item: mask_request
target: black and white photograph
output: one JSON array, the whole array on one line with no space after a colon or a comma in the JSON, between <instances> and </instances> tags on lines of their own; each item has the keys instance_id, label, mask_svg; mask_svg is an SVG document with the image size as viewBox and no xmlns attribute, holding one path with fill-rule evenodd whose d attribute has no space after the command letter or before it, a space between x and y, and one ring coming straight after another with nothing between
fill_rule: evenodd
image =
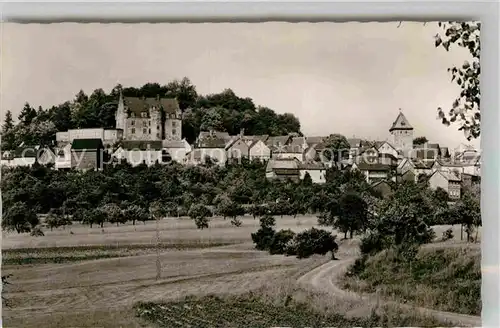
<instances>
[{"instance_id":1,"label":"black and white photograph","mask_svg":"<svg viewBox=\"0 0 500 328\"><path fill-rule=\"evenodd\" d=\"M151 327L179 328L366 327L481 327L481 212L480 21L308 22L275 22L251 23L1 23L1 223L2 327L122 328Z\"/></svg>"}]
</instances>

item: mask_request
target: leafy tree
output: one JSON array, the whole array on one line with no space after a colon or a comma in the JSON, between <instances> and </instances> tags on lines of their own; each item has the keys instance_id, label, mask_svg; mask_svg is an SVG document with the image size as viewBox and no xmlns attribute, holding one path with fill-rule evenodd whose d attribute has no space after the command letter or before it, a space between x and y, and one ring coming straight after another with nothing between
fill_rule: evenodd
<instances>
[{"instance_id":1,"label":"leafy tree","mask_svg":"<svg viewBox=\"0 0 500 328\"><path fill-rule=\"evenodd\" d=\"M58 228L62 226L70 225L73 223L66 217L65 217L60 209L52 208L49 212L45 220L45 222L50 229L53 230L53 228Z\"/></svg>"},{"instance_id":2,"label":"leafy tree","mask_svg":"<svg viewBox=\"0 0 500 328\"><path fill-rule=\"evenodd\" d=\"M16 202L7 208L4 215L2 219L2 229L9 231L15 230L17 233L30 232L33 228L39 224L39 219L36 213L32 207L28 207L25 202Z\"/></svg>"},{"instance_id":3,"label":"leafy tree","mask_svg":"<svg viewBox=\"0 0 500 328\"><path fill-rule=\"evenodd\" d=\"M269 252L271 255L278 254L284 254L287 252L287 248L289 247L295 236L295 233L289 229L287 230L281 230L274 234L273 238L271 240L269 247Z\"/></svg>"},{"instance_id":4,"label":"leafy tree","mask_svg":"<svg viewBox=\"0 0 500 328\"><path fill-rule=\"evenodd\" d=\"M324 255L329 252L331 252L332 259L335 259L335 254L338 249L338 245L336 242L336 236L325 230L312 228L296 235L293 242L293 246L289 248L290 255L297 255L298 258L307 258L315 254Z\"/></svg>"},{"instance_id":5,"label":"leafy tree","mask_svg":"<svg viewBox=\"0 0 500 328\"><path fill-rule=\"evenodd\" d=\"M428 139L424 136L420 136L422 137L418 137L413 140L413 145L423 145L428 142Z\"/></svg>"},{"instance_id":6,"label":"leafy tree","mask_svg":"<svg viewBox=\"0 0 500 328\"><path fill-rule=\"evenodd\" d=\"M338 228L340 231L345 233L345 239L347 236L348 231L351 239L354 231L365 231L367 223L367 205L361 196L355 193L348 193L341 196L338 203L338 207L337 220L334 221L334 227Z\"/></svg>"},{"instance_id":7,"label":"leafy tree","mask_svg":"<svg viewBox=\"0 0 500 328\"><path fill-rule=\"evenodd\" d=\"M480 136L480 40L480 34L481 22L448 22L444 23L438 22L439 26L443 28L443 33L435 35L435 47L442 47L448 51L452 45L467 49L471 56L471 60L463 63L461 67L459 66L448 68L452 75L452 79L461 89L460 95L455 100L447 114L441 107L437 109L442 123L448 126L455 122L459 124L459 130L462 130L468 140L474 139Z\"/></svg>"},{"instance_id":8,"label":"leafy tree","mask_svg":"<svg viewBox=\"0 0 500 328\"><path fill-rule=\"evenodd\" d=\"M201 229L208 228L209 217L211 217L212 213L208 207L202 204L193 204L190 209L188 213L189 217L194 220L196 225L198 229Z\"/></svg>"},{"instance_id":9,"label":"leafy tree","mask_svg":"<svg viewBox=\"0 0 500 328\"><path fill-rule=\"evenodd\" d=\"M256 249L261 250L269 250L273 240L275 233L276 233L274 229L275 225L275 218L269 215L264 215L260 220L260 229L256 232L251 234L251 237Z\"/></svg>"},{"instance_id":10,"label":"leafy tree","mask_svg":"<svg viewBox=\"0 0 500 328\"><path fill-rule=\"evenodd\" d=\"M459 201L457 201L451 209L451 214L456 218L458 223L459 223L466 228L467 240L470 241L471 239L471 235L482 223L481 219L480 204L478 199L469 193L465 193ZM477 233L476 235L476 241L477 239Z\"/></svg>"},{"instance_id":11,"label":"leafy tree","mask_svg":"<svg viewBox=\"0 0 500 328\"><path fill-rule=\"evenodd\" d=\"M178 100L181 110L185 110L190 107L194 106L198 97L197 93L196 88L187 77L182 78L184 79L171 81L166 86L167 91L165 96L175 98Z\"/></svg>"},{"instance_id":12,"label":"leafy tree","mask_svg":"<svg viewBox=\"0 0 500 328\"><path fill-rule=\"evenodd\" d=\"M104 205L101 209L106 213L107 218L110 223L116 223L117 227L120 223L124 223L126 222L125 217L122 212L122 211L118 205L113 203L109 203Z\"/></svg>"},{"instance_id":13,"label":"leafy tree","mask_svg":"<svg viewBox=\"0 0 500 328\"><path fill-rule=\"evenodd\" d=\"M346 137L342 135L338 134L331 134L324 142L325 146L327 150L325 151L324 156L327 160L332 161L336 164L342 159L346 158L350 149L350 145Z\"/></svg>"}]
</instances>

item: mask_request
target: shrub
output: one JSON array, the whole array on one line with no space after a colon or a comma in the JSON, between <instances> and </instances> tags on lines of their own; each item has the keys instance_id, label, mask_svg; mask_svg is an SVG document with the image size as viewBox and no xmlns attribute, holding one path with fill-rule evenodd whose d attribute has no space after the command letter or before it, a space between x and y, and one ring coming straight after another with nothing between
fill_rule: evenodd
<instances>
[{"instance_id":1,"label":"shrub","mask_svg":"<svg viewBox=\"0 0 500 328\"><path fill-rule=\"evenodd\" d=\"M332 254L332 259L334 258L334 254L338 249L338 245L336 242L336 237L329 232L328 231L314 228L309 229L296 235L293 242L293 247L290 247L290 250L299 258L307 258L315 254L325 255L326 253L331 252Z\"/></svg>"},{"instance_id":2,"label":"shrub","mask_svg":"<svg viewBox=\"0 0 500 328\"><path fill-rule=\"evenodd\" d=\"M40 227L36 227L34 228L33 228L30 234L30 236L38 237L43 236L44 236L44 234L42 230L41 231Z\"/></svg>"},{"instance_id":3,"label":"shrub","mask_svg":"<svg viewBox=\"0 0 500 328\"><path fill-rule=\"evenodd\" d=\"M448 229L442 233L442 241L446 241L454 238L453 231L450 227L449 229Z\"/></svg>"},{"instance_id":4,"label":"shrub","mask_svg":"<svg viewBox=\"0 0 500 328\"><path fill-rule=\"evenodd\" d=\"M391 245L390 237L384 236L382 234L375 232L371 232L366 236L361 239L360 250L362 254L374 254L379 252L385 249Z\"/></svg>"},{"instance_id":5,"label":"shrub","mask_svg":"<svg viewBox=\"0 0 500 328\"><path fill-rule=\"evenodd\" d=\"M269 250L273 240L276 231L274 230L275 220L272 216L266 215L260 219L260 229L256 232L251 234L251 237L256 249L261 250Z\"/></svg>"},{"instance_id":6,"label":"shrub","mask_svg":"<svg viewBox=\"0 0 500 328\"><path fill-rule=\"evenodd\" d=\"M269 249L270 254L285 254L287 250L287 249L293 240L295 236L295 233L289 229L287 230L280 230L279 232L275 233L272 239L270 244Z\"/></svg>"}]
</instances>

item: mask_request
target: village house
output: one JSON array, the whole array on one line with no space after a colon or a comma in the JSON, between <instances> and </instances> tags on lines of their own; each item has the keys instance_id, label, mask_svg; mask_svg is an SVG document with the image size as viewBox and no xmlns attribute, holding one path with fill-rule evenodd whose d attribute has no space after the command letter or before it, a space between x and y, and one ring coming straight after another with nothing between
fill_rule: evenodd
<instances>
[{"instance_id":1,"label":"village house","mask_svg":"<svg viewBox=\"0 0 500 328\"><path fill-rule=\"evenodd\" d=\"M249 156L249 146L241 137L237 137L227 145L226 145L225 149L227 154L227 159L237 159L248 158Z\"/></svg>"},{"instance_id":2,"label":"village house","mask_svg":"<svg viewBox=\"0 0 500 328\"><path fill-rule=\"evenodd\" d=\"M194 144L195 148L204 148L199 145L203 144L203 140L209 138L216 138L224 141L224 147L232 141L236 137L234 136L230 136L228 132L223 132L213 130L209 131L201 131L196 139Z\"/></svg>"},{"instance_id":3,"label":"village house","mask_svg":"<svg viewBox=\"0 0 500 328\"><path fill-rule=\"evenodd\" d=\"M272 146L271 149L271 157L275 159L294 159L294 158L300 161L304 161L304 149L302 145L295 145L287 144L289 145Z\"/></svg>"},{"instance_id":4,"label":"village house","mask_svg":"<svg viewBox=\"0 0 500 328\"><path fill-rule=\"evenodd\" d=\"M89 169L98 170L102 169L103 163L104 146L101 139L74 139L71 145L71 167L74 168L85 170Z\"/></svg>"},{"instance_id":5,"label":"village house","mask_svg":"<svg viewBox=\"0 0 500 328\"><path fill-rule=\"evenodd\" d=\"M251 142L249 146L249 159L252 160L268 161L271 157L271 150L265 143L262 139L256 139Z\"/></svg>"},{"instance_id":6,"label":"village house","mask_svg":"<svg viewBox=\"0 0 500 328\"><path fill-rule=\"evenodd\" d=\"M379 154L390 155L394 158L398 159L398 158L400 155L396 148L388 142L386 141L380 141L375 143L375 146Z\"/></svg>"},{"instance_id":7,"label":"village house","mask_svg":"<svg viewBox=\"0 0 500 328\"><path fill-rule=\"evenodd\" d=\"M179 140L181 141L175 140L163 140L162 143L163 150L170 155L172 161L179 163L184 163L185 160L188 153L192 151L192 146L188 143L186 139Z\"/></svg>"},{"instance_id":8,"label":"village house","mask_svg":"<svg viewBox=\"0 0 500 328\"><path fill-rule=\"evenodd\" d=\"M76 139L101 139L104 146L111 146L123 139L123 130L116 130L100 128L90 128L86 129L71 129L67 131L63 132L56 132L56 145L60 148L72 143Z\"/></svg>"},{"instance_id":9,"label":"village house","mask_svg":"<svg viewBox=\"0 0 500 328\"><path fill-rule=\"evenodd\" d=\"M16 148L13 152L12 161L10 162L10 166L18 167L21 166L31 166L37 162L37 158L38 154L39 146L20 145L20 146Z\"/></svg>"},{"instance_id":10,"label":"village house","mask_svg":"<svg viewBox=\"0 0 500 328\"><path fill-rule=\"evenodd\" d=\"M443 189L448 192L449 197L453 200L460 199L461 195L461 177L455 173L451 173L442 171L436 171L432 173L428 180L429 186L430 188L435 190L439 187Z\"/></svg>"},{"instance_id":11,"label":"village house","mask_svg":"<svg viewBox=\"0 0 500 328\"><path fill-rule=\"evenodd\" d=\"M326 167L323 163L319 162L307 162L305 163L298 163L299 173L299 177L302 181L308 173L311 178L312 182L318 184L322 184L326 182Z\"/></svg>"},{"instance_id":12,"label":"village house","mask_svg":"<svg viewBox=\"0 0 500 328\"><path fill-rule=\"evenodd\" d=\"M166 156L166 151L162 152L163 148L162 141L158 140L150 141L128 140L126 141L122 141L113 154L113 156L118 162L125 161L133 166L144 164L148 166L151 166L157 163L167 163L172 159L168 156Z\"/></svg>"},{"instance_id":13,"label":"village house","mask_svg":"<svg viewBox=\"0 0 500 328\"><path fill-rule=\"evenodd\" d=\"M390 178L391 173L396 167L389 165L385 164L381 164L377 162L371 163L364 161L360 161L352 164L351 170L358 170L365 176L367 183L372 183Z\"/></svg>"},{"instance_id":14,"label":"village house","mask_svg":"<svg viewBox=\"0 0 500 328\"><path fill-rule=\"evenodd\" d=\"M299 161L295 159L270 159L267 164L266 169L266 178L270 180L274 179L285 180L291 180L297 183L300 179L299 165Z\"/></svg>"},{"instance_id":15,"label":"village house","mask_svg":"<svg viewBox=\"0 0 500 328\"><path fill-rule=\"evenodd\" d=\"M205 163L208 158L219 165L224 166L227 160L227 155L226 151L227 139L222 136L212 133L212 134L202 138L198 141L197 146L188 153L187 152L186 157L185 164L196 165Z\"/></svg>"},{"instance_id":16,"label":"village house","mask_svg":"<svg viewBox=\"0 0 500 328\"><path fill-rule=\"evenodd\" d=\"M288 135L284 136L275 136L269 137L266 141L266 145L272 149L282 147L286 145L289 145L292 139L292 137L291 135Z\"/></svg>"},{"instance_id":17,"label":"village house","mask_svg":"<svg viewBox=\"0 0 500 328\"><path fill-rule=\"evenodd\" d=\"M8 151L3 151L1 154L1 162L0 162L2 166L11 166L11 164L13 164L14 157L14 153L15 152L11 151L6 150Z\"/></svg>"}]
</instances>

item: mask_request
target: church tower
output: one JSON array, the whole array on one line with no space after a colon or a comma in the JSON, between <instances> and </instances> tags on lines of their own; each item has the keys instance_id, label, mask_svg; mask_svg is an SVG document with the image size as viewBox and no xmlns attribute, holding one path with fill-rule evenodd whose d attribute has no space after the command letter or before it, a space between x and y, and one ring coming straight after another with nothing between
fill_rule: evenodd
<instances>
[{"instance_id":1,"label":"church tower","mask_svg":"<svg viewBox=\"0 0 500 328\"><path fill-rule=\"evenodd\" d=\"M406 154L413 149L413 139L414 135L413 128L408 121L400 109L399 114L389 130L392 136L392 141L394 146L397 150L401 150L405 154Z\"/></svg>"},{"instance_id":2,"label":"church tower","mask_svg":"<svg viewBox=\"0 0 500 328\"><path fill-rule=\"evenodd\" d=\"M115 115L116 125L116 129L122 129L125 134L125 129L127 114L126 116L124 101L122 92L120 90L120 94L118 103L118 107Z\"/></svg>"}]
</instances>

